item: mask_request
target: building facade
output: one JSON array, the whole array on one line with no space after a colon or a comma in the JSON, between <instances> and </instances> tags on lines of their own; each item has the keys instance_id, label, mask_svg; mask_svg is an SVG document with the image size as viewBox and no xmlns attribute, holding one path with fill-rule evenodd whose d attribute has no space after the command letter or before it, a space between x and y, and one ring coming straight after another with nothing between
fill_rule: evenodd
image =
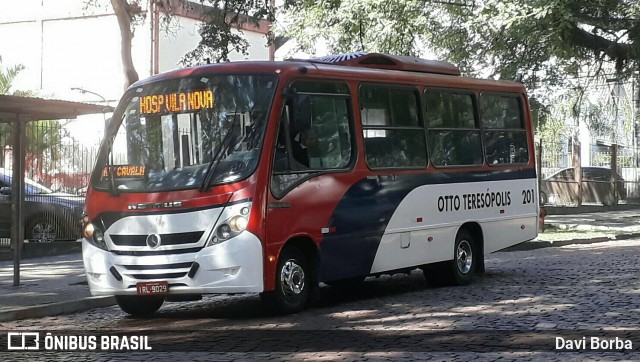
<instances>
[{"instance_id":1,"label":"building facade","mask_svg":"<svg viewBox=\"0 0 640 362\"><path fill-rule=\"evenodd\" d=\"M21 64L26 68L15 79L13 89L34 91L41 97L90 102L115 104L124 90L124 80L120 50L121 38L117 19L109 0L97 0L90 7L87 0L25 0L17 1L0 0L4 11L0 12L0 33L3 39L0 43L0 55L3 67ZM132 48L133 63L141 79L160 72L177 68L183 55L196 47L201 38L198 32L199 27L204 18L204 8L197 2L181 0L163 1L170 6L173 16L167 31L159 24L163 14L154 13L153 0L142 0L141 5L142 21L135 26ZM269 29L268 23L262 22L257 26L247 24L241 31L250 44L248 60L273 60L274 48L268 45L267 36ZM230 60L245 60L244 54L232 53Z\"/></svg>"}]
</instances>

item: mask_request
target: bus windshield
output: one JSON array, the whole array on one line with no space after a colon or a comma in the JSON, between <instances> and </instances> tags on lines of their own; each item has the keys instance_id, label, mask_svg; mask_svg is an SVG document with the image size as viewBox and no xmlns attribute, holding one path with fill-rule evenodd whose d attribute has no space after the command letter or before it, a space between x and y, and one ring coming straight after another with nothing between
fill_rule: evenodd
<instances>
[{"instance_id":1,"label":"bus windshield","mask_svg":"<svg viewBox=\"0 0 640 362\"><path fill-rule=\"evenodd\" d=\"M109 129L115 131L102 146L104 149L97 164L102 165L93 176L94 187L100 189L111 189L118 192L150 192L200 188L204 190L212 185L234 182L248 177L256 168L268 114L273 97L277 79L269 75L213 75L162 81L133 88L125 95L126 107L119 107L123 113L115 113L113 120L120 123L116 131L113 124Z\"/></svg>"}]
</instances>

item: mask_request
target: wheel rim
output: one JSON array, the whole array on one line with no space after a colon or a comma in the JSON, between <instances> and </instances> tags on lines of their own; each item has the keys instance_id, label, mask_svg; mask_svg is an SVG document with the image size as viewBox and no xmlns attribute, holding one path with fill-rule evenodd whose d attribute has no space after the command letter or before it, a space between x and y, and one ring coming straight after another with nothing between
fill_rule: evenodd
<instances>
[{"instance_id":1,"label":"wheel rim","mask_svg":"<svg viewBox=\"0 0 640 362\"><path fill-rule=\"evenodd\" d=\"M458 269L462 274L466 274L470 272L472 266L473 258L472 249L470 243L466 240L462 240L458 245L456 255L456 261Z\"/></svg>"},{"instance_id":2,"label":"wheel rim","mask_svg":"<svg viewBox=\"0 0 640 362\"><path fill-rule=\"evenodd\" d=\"M42 242L45 243L54 241L56 237L54 225L46 222L35 224L32 230L33 239L38 242Z\"/></svg>"},{"instance_id":3,"label":"wheel rim","mask_svg":"<svg viewBox=\"0 0 640 362\"><path fill-rule=\"evenodd\" d=\"M283 265L281 275L281 282L285 296L296 296L302 293L304 289L305 283L305 276L303 268L293 260L289 260Z\"/></svg>"}]
</instances>

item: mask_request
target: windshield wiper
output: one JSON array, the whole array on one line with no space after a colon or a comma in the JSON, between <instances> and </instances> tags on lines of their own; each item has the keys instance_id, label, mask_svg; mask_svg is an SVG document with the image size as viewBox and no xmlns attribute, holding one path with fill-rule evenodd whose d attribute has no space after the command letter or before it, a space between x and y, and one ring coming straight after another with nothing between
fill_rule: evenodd
<instances>
[{"instance_id":1,"label":"windshield wiper","mask_svg":"<svg viewBox=\"0 0 640 362\"><path fill-rule=\"evenodd\" d=\"M224 136L207 168L204 179L201 185L200 190L202 192L206 191L210 186L210 184L216 169L222 158L221 156L226 153L229 147L229 142L230 137L233 133L234 124L231 123Z\"/></svg>"},{"instance_id":2,"label":"windshield wiper","mask_svg":"<svg viewBox=\"0 0 640 362\"><path fill-rule=\"evenodd\" d=\"M108 158L107 167L109 176L109 180L110 192L111 196L115 197L119 196L118 190L117 189L115 185L114 170L112 166L113 164L113 142L110 147L110 150Z\"/></svg>"}]
</instances>

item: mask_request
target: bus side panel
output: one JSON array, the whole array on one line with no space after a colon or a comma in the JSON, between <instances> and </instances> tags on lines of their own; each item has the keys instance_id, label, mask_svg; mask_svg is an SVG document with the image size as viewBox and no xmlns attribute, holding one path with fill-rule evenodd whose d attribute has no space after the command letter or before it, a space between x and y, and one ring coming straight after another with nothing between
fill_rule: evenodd
<instances>
[{"instance_id":1,"label":"bus side panel","mask_svg":"<svg viewBox=\"0 0 640 362\"><path fill-rule=\"evenodd\" d=\"M399 232L385 234L381 240L371 269L371 273L377 273L409 267L438 262L449 260L453 259L453 243L452 235L455 236L459 225L449 225L449 226L411 231Z\"/></svg>"},{"instance_id":2,"label":"bus side panel","mask_svg":"<svg viewBox=\"0 0 640 362\"><path fill-rule=\"evenodd\" d=\"M410 192L400 204L386 227L385 234L381 241L371 272L375 273L453 259L455 238L460 226L467 222L475 222L480 225L484 236L485 253L489 253L536 237L536 208L534 199L536 179L529 179L449 183L420 186ZM492 179L490 175L485 179Z\"/></svg>"},{"instance_id":3,"label":"bus side panel","mask_svg":"<svg viewBox=\"0 0 640 362\"><path fill-rule=\"evenodd\" d=\"M320 281L326 281L336 280L353 277L369 275L376 254L383 234L388 222L399 204L410 191L421 183L421 175L413 174L400 176L390 175L368 176L355 183L345 194L336 207L330 221L329 229L334 232L325 235L320 246Z\"/></svg>"},{"instance_id":4,"label":"bus side panel","mask_svg":"<svg viewBox=\"0 0 640 362\"><path fill-rule=\"evenodd\" d=\"M322 235L330 235L330 233L323 234L329 227L331 217L338 202L346 191L357 181L358 175L352 172L337 172L313 176L294 187L284 196L278 200L270 194L267 210L267 218L265 235L266 249L267 266L271 265L273 272L268 268L265 281L267 291L272 289L275 284L275 264L284 244L294 239L312 240L316 245L321 243ZM356 222L357 217L352 221L348 223Z\"/></svg>"},{"instance_id":5,"label":"bus side panel","mask_svg":"<svg viewBox=\"0 0 640 362\"><path fill-rule=\"evenodd\" d=\"M522 192L532 187L531 194L535 193L535 170L527 168L516 171L512 170L478 171L474 172L426 173L368 176L352 186L338 204L328 226L332 233L324 235L320 249L321 256L320 281L329 281L452 259L455 234L460 225L466 221L501 219L513 219L528 213L531 219L525 226L527 233L523 234L520 223L512 232L504 232L497 242L485 239L485 243L500 245L508 243L512 245L535 237L535 227L536 212L535 199L520 207ZM483 193L483 203L477 200L473 203L463 195L472 194L477 198ZM506 206L498 207L497 197L501 199L500 204Z\"/></svg>"},{"instance_id":6,"label":"bus side panel","mask_svg":"<svg viewBox=\"0 0 640 362\"><path fill-rule=\"evenodd\" d=\"M485 255L497 251L501 250L532 239L537 236L537 217L534 215L530 215L519 218L504 220L497 220L484 223L482 227L485 239L492 242L485 242Z\"/></svg>"}]
</instances>

